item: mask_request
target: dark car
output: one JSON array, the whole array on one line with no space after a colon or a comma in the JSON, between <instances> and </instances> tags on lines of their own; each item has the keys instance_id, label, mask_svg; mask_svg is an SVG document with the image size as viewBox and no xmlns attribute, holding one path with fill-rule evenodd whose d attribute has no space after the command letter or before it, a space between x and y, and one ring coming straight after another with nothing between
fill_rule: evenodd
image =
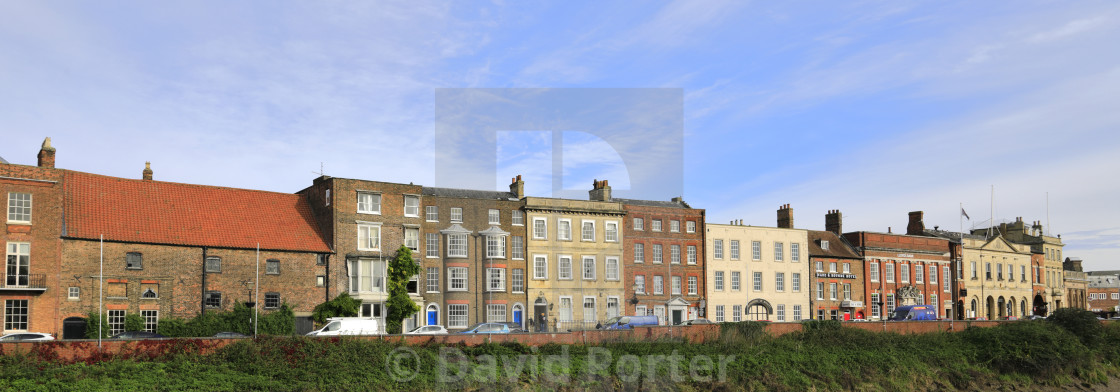
<instances>
[{"instance_id":1,"label":"dark car","mask_svg":"<svg viewBox=\"0 0 1120 392\"><path fill-rule=\"evenodd\" d=\"M219 338L244 338L249 336L238 332L218 332L212 337Z\"/></svg>"},{"instance_id":2,"label":"dark car","mask_svg":"<svg viewBox=\"0 0 1120 392\"><path fill-rule=\"evenodd\" d=\"M509 326L504 323L499 323L495 322L493 323L478 323L461 332L464 334L507 334L511 332Z\"/></svg>"},{"instance_id":3,"label":"dark car","mask_svg":"<svg viewBox=\"0 0 1120 392\"><path fill-rule=\"evenodd\" d=\"M156 333L152 332L140 331L127 331L112 336L109 338L114 339L141 339L162 338L166 338L166 336Z\"/></svg>"}]
</instances>

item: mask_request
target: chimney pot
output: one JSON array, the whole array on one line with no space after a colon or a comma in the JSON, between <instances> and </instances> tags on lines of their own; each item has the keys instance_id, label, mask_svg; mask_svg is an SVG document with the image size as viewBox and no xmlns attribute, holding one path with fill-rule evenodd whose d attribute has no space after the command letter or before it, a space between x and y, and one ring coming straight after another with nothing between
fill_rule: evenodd
<instances>
[{"instance_id":1,"label":"chimney pot","mask_svg":"<svg viewBox=\"0 0 1120 392\"><path fill-rule=\"evenodd\" d=\"M55 156L56 150L51 144L51 137L46 137L38 154L38 167L51 168L55 168Z\"/></svg>"},{"instance_id":2,"label":"chimney pot","mask_svg":"<svg viewBox=\"0 0 1120 392\"><path fill-rule=\"evenodd\" d=\"M589 193L589 200L594 201L611 201L611 189L608 184L608 180L595 180L593 184L593 189Z\"/></svg>"},{"instance_id":3,"label":"chimney pot","mask_svg":"<svg viewBox=\"0 0 1120 392\"><path fill-rule=\"evenodd\" d=\"M143 180L150 181L153 179L153 172L151 168L150 161L148 161L145 165L145 169L143 170L142 175Z\"/></svg>"},{"instance_id":4,"label":"chimney pot","mask_svg":"<svg viewBox=\"0 0 1120 392\"><path fill-rule=\"evenodd\" d=\"M792 208L790 208L790 204L784 204L777 212L777 227L782 228L794 228L793 213Z\"/></svg>"},{"instance_id":5,"label":"chimney pot","mask_svg":"<svg viewBox=\"0 0 1120 392\"><path fill-rule=\"evenodd\" d=\"M513 180L509 187L511 193L519 200L525 198L524 186L524 182L521 178L521 175L517 175Z\"/></svg>"}]
</instances>

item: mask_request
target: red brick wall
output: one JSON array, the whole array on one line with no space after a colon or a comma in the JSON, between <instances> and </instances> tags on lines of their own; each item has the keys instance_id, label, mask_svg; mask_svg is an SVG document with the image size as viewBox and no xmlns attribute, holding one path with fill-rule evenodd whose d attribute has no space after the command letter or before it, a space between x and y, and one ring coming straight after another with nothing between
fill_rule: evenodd
<instances>
[{"instance_id":1,"label":"red brick wall","mask_svg":"<svg viewBox=\"0 0 1120 392\"><path fill-rule=\"evenodd\" d=\"M60 236L62 225L62 170L10 164L0 164L0 224L5 225L0 234L4 236L0 243L3 248L0 252L6 258L8 242L28 243L30 248L28 272L32 278L42 276L42 281L28 280L32 284L38 284L47 290L8 290L0 291L0 314L3 314L6 300L28 300L28 332L48 332L60 329L61 325L58 315L58 300L62 294L58 287L59 273ZM32 209L31 224L7 224L9 192L28 193L32 194ZM0 274L0 285L6 286L6 267ZM0 323L0 331L5 325Z\"/></svg>"},{"instance_id":2,"label":"red brick wall","mask_svg":"<svg viewBox=\"0 0 1120 392\"><path fill-rule=\"evenodd\" d=\"M704 210L647 206L628 204L623 204L626 214L623 224L623 250L622 271L624 276L625 306L624 314L633 315L637 305L646 305L648 312L652 312L655 305L663 305L672 298L671 292L672 280L669 276L669 264L671 260L671 245L679 245L681 250L681 263L672 265L672 275L681 277L681 297L697 308L706 291L705 267ZM630 302L634 297L633 289L636 274L645 276L646 295L638 295L639 303L636 305ZM663 295L654 295L652 287L655 274L663 277ZM644 244L644 263L635 263L634 246L637 242ZM657 264L653 263L653 244L662 244L663 263ZM688 295L687 284L689 275L697 277L697 295ZM688 246L696 246L697 260L695 265L687 264ZM659 233L652 230L652 222L655 218L662 220L662 229ZM680 232L674 233L670 231L672 219L680 221ZM696 221L696 233L687 233L687 221ZM643 230L639 231L634 228L634 218L643 218ZM705 317L707 312L700 311Z\"/></svg>"}]
</instances>

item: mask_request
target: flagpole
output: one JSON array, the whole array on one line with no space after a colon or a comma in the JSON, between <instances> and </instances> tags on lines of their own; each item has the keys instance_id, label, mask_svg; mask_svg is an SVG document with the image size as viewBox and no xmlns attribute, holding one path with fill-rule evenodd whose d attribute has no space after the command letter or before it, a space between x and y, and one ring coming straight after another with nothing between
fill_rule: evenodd
<instances>
[{"instance_id":1,"label":"flagpole","mask_svg":"<svg viewBox=\"0 0 1120 392\"><path fill-rule=\"evenodd\" d=\"M103 298L104 294L103 287L104 283L103 268L103 255L104 251L103 244L103 233L100 237L99 266L100 264L99 279L99 305L98 318L99 316L98 325L99 329L98 334L98 347L100 352L102 346L103 324L104 318L102 318L103 310Z\"/></svg>"},{"instance_id":2,"label":"flagpole","mask_svg":"<svg viewBox=\"0 0 1120 392\"><path fill-rule=\"evenodd\" d=\"M259 270L260 248L259 243L257 244L256 259L256 273L254 281L255 285L254 301L255 303L253 309L253 334L254 338L257 337L257 326L259 322L258 313L258 308L263 305L259 303Z\"/></svg>"}]
</instances>

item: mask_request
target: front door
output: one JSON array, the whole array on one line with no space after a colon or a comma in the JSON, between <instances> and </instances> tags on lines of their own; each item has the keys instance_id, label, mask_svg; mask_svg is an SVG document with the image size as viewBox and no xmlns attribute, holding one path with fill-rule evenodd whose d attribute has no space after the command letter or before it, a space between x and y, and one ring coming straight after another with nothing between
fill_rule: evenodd
<instances>
[{"instance_id":1,"label":"front door","mask_svg":"<svg viewBox=\"0 0 1120 392\"><path fill-rule=\"evenodd\" d=\"M438 311L434 310L429 310L427 314L427 324L430 325L438 325Z\"/></svg>"},{"instance_id":2,"label":"front door","mask_svg":"<svg viewBox=\"0 0 1120 392\"><path fill-rule=\"evenodd\" d=\"M672 310L672 323L673 325L677 325L683 322L683 311L681 310Z\"/></svg>"},{"instance_id":3,"label":"front door","mask_svg":"<svg viewBox=\"0 0 1120 392\"><path fill-rule=\"evenodd\" d=\"M547 312L547 303L543 303L542 301L538 301L534 306L533 321L534 319L537 326L537 332L547 332L547 325L541 322L544 320L544 316Z\"/></svg>"},{"instance_id":4,"label":"front door","mask_svg":"<svg viewBox=\"0 0 1120 392\"><path fill-rule=\"evenodd\" d=\"M519 324L517 325L522 325L522 311L518 308L513 311L513 322Z\"/></svg>"}]
</instances>

